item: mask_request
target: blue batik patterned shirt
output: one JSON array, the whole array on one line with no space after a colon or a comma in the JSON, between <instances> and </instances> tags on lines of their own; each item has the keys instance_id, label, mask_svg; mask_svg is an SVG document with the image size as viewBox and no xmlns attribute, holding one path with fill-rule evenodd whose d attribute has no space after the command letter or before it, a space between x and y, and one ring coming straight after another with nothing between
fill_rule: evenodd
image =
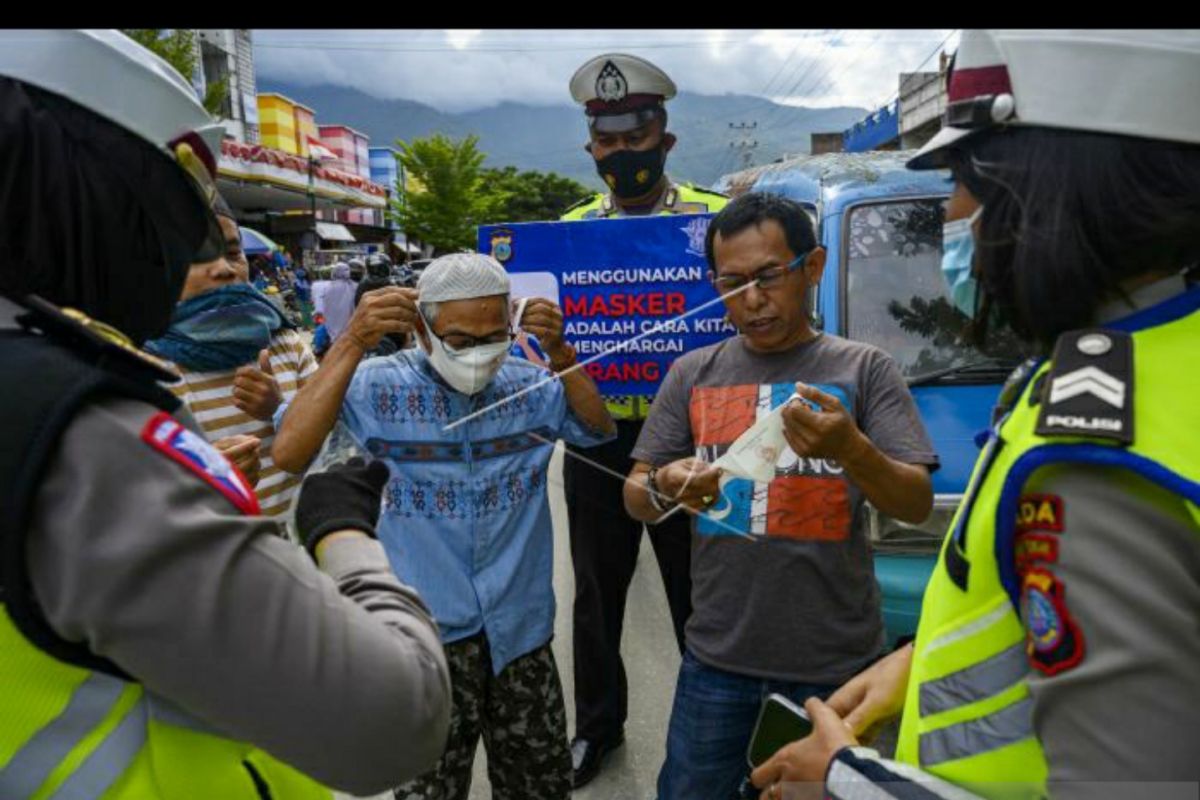
<instances>
[{"instance_id":1,"label":"blue batik patterned shirt","mask_svg":"<svg viewBox=\"0 0 1200 800\"><path fill-rule=\"evenodd\" d=\"M470 397L449 388L433 370L424 352L416 348L362 362L351 382L340 415L352 435L390 468L391 476L386 488L378 536L399 579L417 589L436 617L445 644L485 631L491 649L493 670L497 675L507 663L546 643L552 635L555 607L553 591L552 526L547 493L547 474L555 440L561 438L577 446L593 446L613 437L592 431L569 410L561 382L549 378L547 369L510 357L493 380L481 393ZM539 387L447 432L444 426L543 380Z\"/></svg>"}]
</instances>

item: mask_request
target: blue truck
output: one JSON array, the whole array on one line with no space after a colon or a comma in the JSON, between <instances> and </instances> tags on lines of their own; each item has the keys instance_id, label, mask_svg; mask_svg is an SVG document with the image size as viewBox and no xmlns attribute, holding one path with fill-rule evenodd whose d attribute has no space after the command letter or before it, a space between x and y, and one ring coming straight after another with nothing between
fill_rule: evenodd
<instances>
[{"instance_id":1,"label":"blue truck","mask_svg":"<svg viewBox=\"0 0 1200 800\"><path fill-rule=\"evenodd\" d=\"M964 492L977 454L976 435L986 429L1004 379L1022 359L1021 346L1010 330L993 331L982 348L969 343L965 334L968 319L950 303L940 268L943 207L952 187L948 171L912 172L903 166L911 152L835 153L804 157L722 177L714 188L735 195L750 191L764 191L788 197L805 206L816 223L819 241L828 250L827 267L813 302L815 324L825 331L878 346L892 355L908 382L942 464L933 477L935 508L928 520L916 526L894 520L872 508L867 511L889 645L894 646L915 635L922 597L945 533Z\"/></svg>"}]
</instances>

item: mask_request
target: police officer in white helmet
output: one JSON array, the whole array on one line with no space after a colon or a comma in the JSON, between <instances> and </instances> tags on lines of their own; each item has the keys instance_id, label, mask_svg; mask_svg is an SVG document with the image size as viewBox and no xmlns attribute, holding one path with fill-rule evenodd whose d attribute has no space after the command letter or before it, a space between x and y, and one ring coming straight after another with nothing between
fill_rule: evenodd
<instances>
[{"instance_id":1,"label":"police officer in white helmet","mask_svg":"<svg viewBox=\"0 0 1200 800\"><path fill-rule=\"evenodd\" d=\"M828 797L1194 797L1200 769L1196 711L1200 704L1200 417L1194 382L1200 371L1200 94L1200 31L965 31L948 80L946 126L909 164L914 170L949 166L956 184L947 212L947 244L943 268L959 308L972 315L981 337L999 317L1040 347L1042 357L1015 373L1004 390L972 481L929 583L915 643L878 662L828 699L806 704L816 733L784 748L752 775L764 798L788 797L799 782L824 780ZM885 761L857 741L902 712L896 761Z\"/></svg>"},{"instance_id":2,"label":"police officer in white helmet","mask_svg":"<svg viewBox=\"0 0 1200 800\"><path fill-rule=\"evenodd\" d=\"M597 775L605 755L622 742L627 710L627 685L620 649L626 595L637 561L644 525L625 514L621 482L611 478L611 473L627 474L633 465L630 456L648 412L649 397L621 395L605 397L605 402L618 427L617 441L582 452L583 458L567 458L564 471L576 589L573 613L576 731L572 746L575 788L583 786ZM585 198L563 214L564 221L658 214L694 214L720 211L729 199L724 195L671 179L665 172L666 159L677 140L668 130L666 103L678 92L672 79L655 64L634 55L608 52L588 60L571 76L570 89L573 99L584 107L590 137L585 147L610 191ZM662 578L679 650L683 650L684 626L690 614L690 523L680 514L648 529Z\"/></svg>"},{"instance_id":3,"label":"police officer in white helmet","mask_svg":"<svg viewBox=\"0 0 1200 800\"><path fill-rule=\"evenodd\" d=\"M7 387L0 399L0 645L0 796L6 798L332 798L331 786L366 794L393 786L437 760L448 729L450 686L435 624L417 594L396 581L373 534L386 467L354 465L309 479L295 515L307 550L276 536L277 521L257 515L257 499L243 476L208 444L192 418L160 384L176 377L136 348L165 330L191 263L223 257L222 239L211 206L221 133L179 73L117 31L8 31L0 32L0 369Z\"/></svg>"}]
</instances>

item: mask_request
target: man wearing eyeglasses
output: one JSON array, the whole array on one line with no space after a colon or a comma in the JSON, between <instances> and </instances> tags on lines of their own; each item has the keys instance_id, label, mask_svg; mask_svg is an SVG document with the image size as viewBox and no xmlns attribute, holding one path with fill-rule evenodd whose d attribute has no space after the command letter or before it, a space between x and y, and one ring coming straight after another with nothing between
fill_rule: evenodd
<instances>
[{"instance_id":1,"label":"man wearing eyeglasses","mask_svg":"<svg viewBox=\"0 0 1200 800\"><path fill-rule=\"evenodd\" d=\"M806 298L821 280L826 252L817 244L811 220L800 205L783 198L757 193L740 196L712 219L705 245L711 276L740 335L681 357L669 371L632 454L636 463L625 484L625 505L632 517L650 522L681 505L693 515L692 614L669 727L666 759L657 782L659 800L735 797L747 775L747 747L763 697L778 691L800 706L811 695L824 697L883 653L884 636L867 532L862 522L865 500L895 519L916 523L926 518L932 506L931 472L939 463L904 381L890 356L875 347L812 330ZM721 470L711 465L741 434L780 405L785 443L770 481L721 480Z\"/></svg>"},{"instance_id":2,"label":"man wearing eyeglasses","mask_svg":"<svg viewBox=\"0 0 1200 800\"><path fill-rule=\"evenodd\" d=\"M547 495L548 466L557 438L585 447L611 440L615 427L592 379L582 370L571 370L576 352L562 339L562 311L550 300L532 299L522 306L519 328L537 336L559 378L523 359L506 358L513 339L508 275L497 261L478 253L458 253L433 260L414 289L391 286L365 293L344 334L333 345L313 380L276 413L275 462L291 472L304 470L339 419L353 438L391 470L378 534L396 575L423 594L438 624L451 674L453 708L447 749L434 769L396 790L399 799L467 800L478 739L483 736L494 797L567 799L572 777L563 695L550 644L554 618L552 528ZM363 355L387 334L412 331L421 346L362 361Z\"/></svg>"}]
</instances>

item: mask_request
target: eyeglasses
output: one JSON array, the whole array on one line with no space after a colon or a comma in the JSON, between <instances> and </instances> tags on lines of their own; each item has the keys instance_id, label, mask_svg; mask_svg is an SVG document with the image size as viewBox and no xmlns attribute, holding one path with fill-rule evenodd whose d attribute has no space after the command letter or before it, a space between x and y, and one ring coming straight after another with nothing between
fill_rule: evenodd
<instances>
[{"instance_id":1,"label":"eyeglasses","mask_svg":"<svg viewBox=\"0 0 1200 800\"><path fill-rule=\"evenodd\" d=\"M484 345L491 345L505 343L511 345L516 336L511 332L503 332L484 337L476 337L466 334L452 333L440 338L444 345L451 351L458 352Z\"/></svg>"},{"instance_id":2,"label":"eyeglasses","mask_svg":"<svg viewBox=\"0 0 1200 800\"><path fill-rule=\"evenodd\" d=\"M812 251L810 249L785 265L771 267L760 270L751 276L737 275L726 275L713 278L713 282L719 293L723 295L743 289L749 284L754 283L758 289L768 289L778 287L789 273L798 267L802 266L804 261Z\"/></svg>"}]
</instances>

